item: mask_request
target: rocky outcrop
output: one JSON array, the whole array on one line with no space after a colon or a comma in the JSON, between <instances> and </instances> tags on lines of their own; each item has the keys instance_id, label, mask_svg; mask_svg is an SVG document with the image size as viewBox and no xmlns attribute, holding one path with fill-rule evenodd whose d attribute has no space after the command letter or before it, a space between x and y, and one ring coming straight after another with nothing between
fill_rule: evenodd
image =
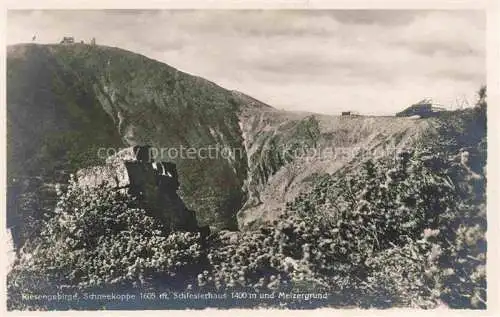
<instances>
[{"instance_id":1,"label":"rocky outcrop","mask_svg":"<svg viewBox=\"0 0 500 317\"><path fill-rule=\"evenodd\" d=\"M136 198L145 210L160 220L172 230L196 231L200 229L194 211L188 209L177 193L179 183L176 165L170 162L157 162L152 160L150 154L150 146L135 146L127 148L108 158L105 165L92 167L80 170L76 173L78 185L87 188L94 188L103 184L111 189L124 191Z\"/></svg>"}]
</instances>

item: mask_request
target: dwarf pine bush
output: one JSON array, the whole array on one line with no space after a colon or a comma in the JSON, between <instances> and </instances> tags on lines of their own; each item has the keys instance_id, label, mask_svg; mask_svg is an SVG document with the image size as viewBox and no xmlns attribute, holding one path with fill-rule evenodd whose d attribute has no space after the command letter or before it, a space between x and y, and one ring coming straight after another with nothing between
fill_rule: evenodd
<instances>
[{"instance_id":1,"label":"dwarf pine bush","mask_svg":"<svg viewBox=\"0 0 500 317\"><path fill-rule=\"evenodd\" d=\"M375 161L367 160L358 170L334 177L325 177L309 194L303 195L288 206L291 212L320 228L321 238L317 241L332 241L330 250L326 253L321 249L322 243L311 244L313 248L310 252L315 255L310 262L313 266L313 271L321 272L326 284L333 285L334 281L350 278L346 283L335 284L336 291L351 294L360 294L354 300L356 304L370 306L407 306L430 307L443 303L452 307L485 308L485 266L486 244L485 238L486 222L484 187L485 178L475 174L459 163L444 157L423 151L401 152L394 162L389 159ZM302 235L309 238L308 232Z\"/></svg>"},{"instance_id":2,"label":"dwarf pine bush","mask_svg":"<svg viewBox=\"0 0 500 317\"><path fill-rule=\"evenodd\" d=\"M9 276L9 295L11 307L20 307L16 297L22 291L38 289L42 286L47 290L103 288L162 288L191 291L226 291L245 290L255 292L292 290L325 291L332 295L330 305L355 305L365 307L382 307L405 306L431 308L441 304L457 308L484 308L486 304L486 239L485 177L472 172L456 160L421 150L401 152L397 157L365 161L359 168L320 179L310 193L304 194L289 204L279 219L254 231L240 232L219 232L203 243L198 233L170 232L156 219L147 214L131 197L103 186L93 190L82 189L72 182L67 191L61 194L54 215L42 227L41 234L35 239L26 243L16 264Z\"/></svg>"},{"instance_id":3,"label":"dwarf pine bush","mask_svg":"<svg viewBox=\"0 0 500 317\"><path fill-rule=\"evenodd\" d=\"M402 152L394 159L366 160L358 169L321 178L309 193L299 196L274 223L261 226L258 231L238 232L218 232L203 244L198 233L170 232L156 219L147 214L130 196L103 187L91 190L82 189L72 182L67 191L61 194L54 216L44 224L39 237L26 243L15 267L9 275L9 289L10 305L16 307L16 294L22 291L39 289L42 284L45 289L138 288L158 287L178 290L223 292L241 290L257 292L294 290L325 291L331 294L331 305L355 305L365 307L408 306L430 308L443 304L458 308L484 308L486 304L486 213L483 176L474 174L456 160L423 151Z\"/></svg>"},{"instance_id":4,"label":"dwarf pine bush","mask_svg":"<svg viewBox=\"0 0 500 317\"><path fill-rule=\"evenodd\" d=\"M141 209L133 198L118 191L111 190L104 185L95 189L82 189L72 179L66 192L60 194L60 199L55 210L55 215L46 222L38 237L26 243L15 266L8 276L9 297L15 297L21 292L46 290L77 289L102 288L123 289L138 288L145 289L165 284L174 289L184 289L200 269L202 255L200 235L196 233L180 232L170 232L157 220Z\"/></svg>"}]
</instances>

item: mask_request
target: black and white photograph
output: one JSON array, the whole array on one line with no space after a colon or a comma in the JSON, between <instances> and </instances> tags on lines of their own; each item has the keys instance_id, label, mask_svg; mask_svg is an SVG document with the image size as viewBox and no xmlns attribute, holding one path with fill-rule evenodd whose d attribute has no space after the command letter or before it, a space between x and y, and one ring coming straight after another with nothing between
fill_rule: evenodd
<instances>
[{"instance_id":1,"label":"black and white photograph","mask_svg":"<svg viewBox=\"0 0 500 317\"><path fill-rule=\"evenodd\" d=\"M7 311L60 311L230 309L310 310L319 308L350 309L486 310L489 306L487 287L487 108L487 12L483 9L188 9L160 8L144 9L7 9L5 38L6 214L7 246L6 301Z\"/></svg>"}]
</instances>

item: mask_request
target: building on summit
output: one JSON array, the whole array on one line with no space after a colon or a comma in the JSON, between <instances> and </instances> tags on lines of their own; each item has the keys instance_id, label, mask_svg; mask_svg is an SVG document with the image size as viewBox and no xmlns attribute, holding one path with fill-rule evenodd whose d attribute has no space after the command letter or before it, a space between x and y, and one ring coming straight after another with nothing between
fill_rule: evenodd
<instances>
[{"instance_id":1,"label":"building on summit","mask_svg":"<svg viewBox=\"0 0 500 317\"><path fill-rule=\"evenodd\" d=\"M75 37L63 37L63 38L60 43L61 44L73 44L75 43L74 38Z\"/></svg>"}]
</instances>

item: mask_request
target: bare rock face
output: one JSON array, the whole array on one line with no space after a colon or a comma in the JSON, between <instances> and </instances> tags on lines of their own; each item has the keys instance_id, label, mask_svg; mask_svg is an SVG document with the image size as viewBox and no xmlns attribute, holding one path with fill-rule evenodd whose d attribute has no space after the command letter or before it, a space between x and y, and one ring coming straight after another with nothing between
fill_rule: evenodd
<instances>
[{"instance_id":1,"label":"bare rock face","mask_svg":"<svg viewBox=\"0 0 500 317\"><path fill-rule=\"evenodd\" d=\"M95 166L79 170L76 174L78 182L82 187L94 188L104 183L108 186L112 188L125 188L130 182L128 174L126 169L125 162L120 162L122 163L108 164L100 166Z\"/></svg>"},{"instance_id":2,"label":"bare rock face","mask_svg":"<svg viewBox=\"0 0 500 317\"><path fill-rule=\"evenodd\" d=\"M123 150L108 158L105 165L86 168L77 172L77 181L80 186L87 188L94 188L104 183L109 189L124 191L137 198L143 208L159 219L172 230L181 230L194 231L198 230L198 225L194 211L188 210L177 192L179 185L178 177L175 164L167 162L155 162L151 160L150 147L146 146L134 146Z\"/></svg>"}]
</instances>

